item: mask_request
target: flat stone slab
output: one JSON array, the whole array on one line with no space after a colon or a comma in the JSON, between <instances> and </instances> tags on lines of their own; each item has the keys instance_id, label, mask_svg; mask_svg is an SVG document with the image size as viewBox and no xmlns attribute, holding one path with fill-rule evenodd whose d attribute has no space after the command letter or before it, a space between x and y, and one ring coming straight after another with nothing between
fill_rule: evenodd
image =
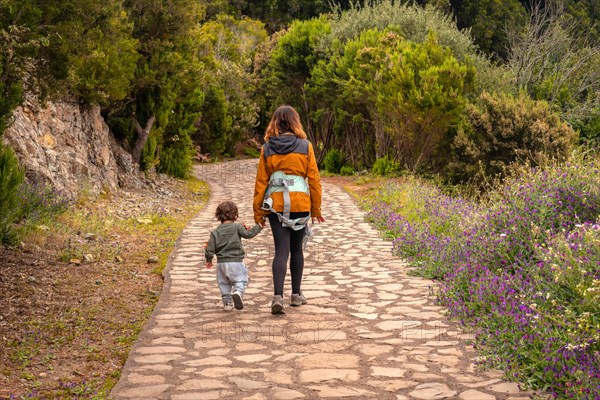
<instances>
[{"instance_id":1,"label":"flat stone slab","mask_svg":"<svg viewBox=\"0 0 600 400\"><path fill-rule=\"evenodd\" d=\"M432 400L450 398L456 395L457 393L456 391L452 390L446 385L442 383L428 383L417 386L414 391L413 389L408 395L418 399L434 399Z\"/></svg>"},{"instance_id":2,"label":"flat stone slab","mask_svg":"<svg viewBox=\"0 0 600 400\"><path fill-rule=\"evenodd\" d=\"M305 370L301 372L300 371L299 380L302 383L317 382L322 382L338 380L345 381L355 381L359 379L360 375L357 370L349 369L328 369L323 368L319 369Z\"/></svg>"}]
</instances>

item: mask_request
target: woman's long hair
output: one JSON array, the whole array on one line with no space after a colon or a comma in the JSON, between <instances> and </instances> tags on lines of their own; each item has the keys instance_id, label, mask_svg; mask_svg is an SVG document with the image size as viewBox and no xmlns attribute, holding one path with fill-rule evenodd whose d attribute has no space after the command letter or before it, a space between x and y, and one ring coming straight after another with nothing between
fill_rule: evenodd
<instances>
[{"instance_id":1,"label":"woman's long hair","mask_svg":"<svg viewBox=\"0 0 600 400\"><path fill-rule=\"evenodd\" d=\"M278 136L285 133L291 132L301 139L306 139L307 136L303 129L299 115L293 107L286 105L284 105L277 108L273 114L272 118L266 130L264 138L265 141L269 141L270 138Z\"/></svg>"}]
</instances>

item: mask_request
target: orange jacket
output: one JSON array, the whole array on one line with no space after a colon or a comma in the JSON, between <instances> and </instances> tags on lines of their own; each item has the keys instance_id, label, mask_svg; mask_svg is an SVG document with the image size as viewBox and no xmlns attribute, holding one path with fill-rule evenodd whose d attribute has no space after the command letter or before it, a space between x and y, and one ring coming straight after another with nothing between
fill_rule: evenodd
<instances>
[{"instance_id":1,"label":"orange jacket","mask_svg":"<svg viewBox=\"0 0 600 400\"><path fill-rule=\"evenodd\" d=\"M292 134L283 134L270 139L262 148L256 177L253 206L255 223L263 223L264 219L270 212L261 209L262 205L271 174L278 170L287 174L300 176L308 178L308 182L310 195L303 192L290 192L291 212L310 212L312 217L321 217L321 200L322 190L318 168L312 145L308 140L300 139ZM283 212L283 192L276 192L271 195L273 199L273 208L278 212Z\"/></svg>"}]
</instances>

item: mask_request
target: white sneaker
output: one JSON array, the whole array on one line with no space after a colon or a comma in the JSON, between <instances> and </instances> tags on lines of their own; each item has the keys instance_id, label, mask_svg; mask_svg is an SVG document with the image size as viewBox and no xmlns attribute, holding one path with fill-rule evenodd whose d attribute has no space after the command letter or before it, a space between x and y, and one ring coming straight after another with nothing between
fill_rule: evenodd
<instances>
[{"instance_id":1,"label":"white sneaker","mask_svg":"<svg viewBox=\"0 0 600 400\"><path fill-rule=\"evenodd\" d=\"M235 306L231 303L224 303L223 308L224 311L232 311L234 307Z\"/></svg>"}]
</instances>

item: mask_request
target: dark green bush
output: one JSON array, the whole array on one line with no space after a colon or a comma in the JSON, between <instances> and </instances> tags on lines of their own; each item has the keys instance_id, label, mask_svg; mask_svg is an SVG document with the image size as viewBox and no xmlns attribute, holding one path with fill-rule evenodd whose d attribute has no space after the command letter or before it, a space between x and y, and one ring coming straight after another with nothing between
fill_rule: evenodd
<instances>
[{"instance_id":1,"label":"dark green bush","mask_svg":"<svg viewBox=\"0 0 600 400\"><path fill-rule=\"evenodd\" d=\"M191 138L187 135L184 134L174 138L167 143L163 149L160 156L160 162L157 168L159 172L160 172L179 178L186 178L189 176L192 166L192 161L193 151Z\"/></svg>"},{"instance_id":2,"label":"dark green bush","mask_svg":"<svg viewBox=\"0 0 600 400\"><path fill-rule=\"evenodd\" d=\"M336 149L332 149L327 152L324 158L323 163L325 170L332 173L339 173L343 165L343 156L340 151Z\"/></svg>"},{"instance_id":3,"label":"dark green bush","mask_svg":"<svg viewBox=\"0 0 600 400\"><path fill-rule=\"evenodd\" d=\"M18 214L16 210L18 206L18 191L19 187L23 181L24 174L19 165L18 160L11 148L4 146L0 139L0 243L7 243L11 241L11 226Z\"/></svg>"}]
</instances>

